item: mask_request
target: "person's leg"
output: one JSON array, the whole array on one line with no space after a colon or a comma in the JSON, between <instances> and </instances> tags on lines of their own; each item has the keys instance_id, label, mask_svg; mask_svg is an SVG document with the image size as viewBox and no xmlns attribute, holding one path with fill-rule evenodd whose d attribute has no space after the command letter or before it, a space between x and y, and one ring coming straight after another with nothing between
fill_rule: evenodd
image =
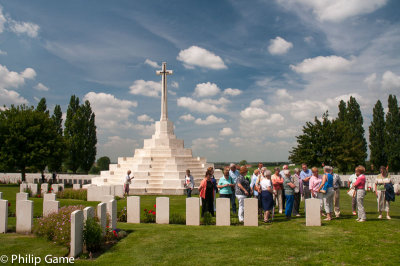
<instances>
[{"instance_id":1,"label":"person's leg","mask_svg":"<svg viewBox=\"0 0 400 266\"><path fill-rule=\"evenodd\" d=\"M286 203L285 205L286 202L285 191L284 190L280 190L282 191L282 209L286 209L285 208Z\"/></svg>"},{"instance_id":2,"label":"person's leg","mask_svg":"<svg viewBox=\"0 0 400 266\"><path fill-rule=\"evenodd\" d=\"M234 190L231 195L231 199L232 213L235 214L236 214L236 198Z\"/></svg>"},{"instance_id":3,"label":"person's leg","mask_svg":"<svg viewBox=\"0 0 400 266\"><path fill-rule=\"evenodd\" d=\"M340 216L340 188L339 188L334 191L334 206L335 216L338 217Z\"/></svg>"},{"instance_id":4,"label":"person's leg","mask_svg":"<svg viewBox=\"0 0 400 266\"><path fill-rule=\"evenodd\" d=\"M285 212L286 217L289 218L291 217L292 210L293 206L294 196L292 195L286 195L286 199Z\"/></svg>"},{"instance_id":5,"label":"person's leg","mask_svg":"<svg viewBox=\"0 0 400 266\"><path fill-rule=\"evenodd\" d=\"M385 208L387 216L386 217L387 219L391 219L390 215L389 214L390 202L385 200L384 203L385 201Z\"/></svg>"},{"instance_id":6,"label":"person's leg","mask_svg":"<svg viewBox=\"0 0 400 266\"><path fill-rule=\"evenodd\" d=\"M201 215L203 218L207 207L206 200L202 198L201 197L202 204L202 208Z\"/></svg>"},{"instance_id":7,"label":"person's leg","mask_svg":"<svg viewBox=\"0 0 400 266\"><path fill-rule=\"evenodd\" d=\"M352 199L352 207L353 215L356 215L357 205L357 194L355 194L355 195Z\"/></svg>"},{"instance_id":8,"label":"person's leg","mask_svg":"<svg viewBox=\"0 0 400 266\"><path fill-rule=\"evenodd\" d=\"M213 217L214 215L214 199L215 198L212 197L208 198L208 203L207 201L208 207L208 211Z\"/></svg>"},{"instance_id":9,"label":"person's leg","mask_svg":"<svg viewBox=\"0 0 400 266\"><path fill-rule=\"evenodd\" d=\"M292 213L295 217L296 216L299 214L300 198L300 193L295 193L294 196L293 209Z\"/></svg>"},{"instance_id":10,"label":"person's leg","mask_svg":"<svg viewBox=\"0 0 400 266\"><path fill-rule=\"evenodd\" d=\"M361 189L360 189L358 190L357 191L357 200L358 216L358 220L362 220L361 221L365 220L365 212L363 204L363 202L365 191Z\"/></svg>"},{"instance_id":11,"label":"person's leg","mask_svg":"<svg viewBox=\"0 0 400 266\"><path fill-rule=\"evenodd\" d=\"M282 190L277 190L277 194L278 204L279 213L282 213L283 209L282 200Z\"/></svg>"}]
</instances>

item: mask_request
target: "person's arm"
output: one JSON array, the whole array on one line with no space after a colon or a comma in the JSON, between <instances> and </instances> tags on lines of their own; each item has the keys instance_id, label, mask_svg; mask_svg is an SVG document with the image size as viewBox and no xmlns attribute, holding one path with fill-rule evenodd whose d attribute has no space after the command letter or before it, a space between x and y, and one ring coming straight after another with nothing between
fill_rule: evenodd
<instances>
[{"instance_id":1,"label":"person's arm","mask_svg":"<svg viewBox=\"0 0 400 266\"><path fill-rule=\"evenodd\" d=\"M325 174L323 177L322 181L317 191L317 192L321 192L320 191L324 186L325 182L326 184L327 179L327 175Z\"/></svg>"},{"instance_id":2,"label":"person's arm","mask_svg":"<svg viewBox=\"0 0 400 266\"><path fill-rule=\"evenodd\" d=\"M310 179L309 184L309 190L312 191L313 185L314 181L313 183L313 179Z\"/></svg>"},{"instance_id":3,"label":"person's arm","mask_svg":"<svg viewBox=\"0 0 400 266\"><path fill-rule=\"evenodd\" d=\"M354 188L359 185L361 178L357 178L355 182L353 183L352 188Z\"/></svg>"},{"instance_id":4,"label":"person's arm","mask_svg":"<svg viewBox=\"0 0 400 266\"><path fill-rule=\"evenodd\" d=\"M250 193L248 193L246 189L245 191L245 188L238 182L237 184L239 188L243 191L244 191L244 192L246 196Z\"/></svg>"},{"instance_id":5,"label":"person's arm","mask_svg":"<svg viewBox=\"0 0 400 266\"><path fill-rule=\"evenodd\" d=\"M219 184L218 182L217 188L221 189L222 188L229 186L228 184L223 184L222 186L221 180L220 178Z\"/></svg>"}]
</instances>

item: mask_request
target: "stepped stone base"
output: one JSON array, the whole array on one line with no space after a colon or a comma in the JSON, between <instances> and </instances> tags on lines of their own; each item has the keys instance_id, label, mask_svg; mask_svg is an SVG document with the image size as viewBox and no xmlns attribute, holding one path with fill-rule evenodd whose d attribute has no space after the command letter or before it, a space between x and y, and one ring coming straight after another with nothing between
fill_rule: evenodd
<instances>
[{"instance_id":1,"label":"stepped stone base","mask_svg":"<svg viewBox=\"0 0 400 266\"><path fill-rule=\"evenodd\" d=\"M128 170L131 170L134 177L130 186L130 194L135 195L182 195L185 193L184 188L184 177L188 168L195 180L195 187L199 186L200 183L203 178L207 168L214 165L207 163L206 158L197 157L193 157L191 149L184 148L184 144L183 140L176 139L173 130L173 123L168 120L162 120L155 123L156 131L152 138L144 140L144 145L143 149L136 149L133 157L119 157L117 164L110 164L109 171L102 171L100 176L92 179L92 184L100 186L105 185L123 185Z\"/></svg>"}]
</instances>

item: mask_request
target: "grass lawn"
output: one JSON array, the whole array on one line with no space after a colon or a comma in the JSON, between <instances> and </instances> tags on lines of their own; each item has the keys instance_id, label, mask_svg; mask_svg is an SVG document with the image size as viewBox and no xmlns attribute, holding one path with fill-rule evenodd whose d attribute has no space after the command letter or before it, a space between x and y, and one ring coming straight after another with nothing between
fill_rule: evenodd
<instances>
[{"instance_id":1,"label":"grass lawn","mask_svg":"<svg viewBox=\"0 0 400 266\"><path fill-rule=\"evenodd\" d=\"M196 227L180 225L132 224L118 223L118 227L125 230L130 234L95 260L76 260L74 264L107 265L150 265L155 264L178 265L218 265L305 264L325 264L329 265L344 264L400 264L400 205L397 201L391 205L391 214L392 220L377 220L376 201L374 193L368 192L365 201L365 205L367 213L367 222L357 223L351 213L351 199L345 194L346 190L341 190L341 196L342 217L329 222L324 221L322 227L306 227L304 216L286 221L283 215L277 215L274 223L267 225L260 223L260 227L246 227L239 225L227 227L217 227L213 225ZM48 254L63 256L68 252L66 248L61 247L43 239L9 233L0 235L1 253L8 255L18 253L22 255L31 254L43 257ZM185 215L185 196L170 196L170 212ZM0 186L4 198L10 200L15 209L15 194L19 188L9 186ZM155 203L155 196L141 196L141 208L151 209ZM94 206L98 203L75 200L68 200L60 199L61 205L80 204ZM35 215L41 215L42 206L42 199L34 199L35 203L34 209ZM9 218L10 230L15 230L15 218ZM118 210L126 206L126 200L118 200Z\"/></svg>"}]
</instances>

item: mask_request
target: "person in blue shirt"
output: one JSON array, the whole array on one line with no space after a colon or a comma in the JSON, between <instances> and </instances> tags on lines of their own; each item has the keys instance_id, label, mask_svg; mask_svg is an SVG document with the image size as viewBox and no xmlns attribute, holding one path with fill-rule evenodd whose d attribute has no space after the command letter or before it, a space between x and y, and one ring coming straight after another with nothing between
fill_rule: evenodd
<instances>
[{"instance_id":1,"label":"person in blue shirt","mask_svg":"<svg viewBox=\"0 0 400 266\"><path fill-rule=\"evenodd\" d=\"M229 166L225 166L223 174L225 175L219 179L218 186L220 198L229 198L229 200L232 196L232 188L236 187L232 179L229 175L229 170L230 172Z\"/></svg>"},{"instance_id":2,"label":"person in blue shirt","mask_svg":"<svg viewBox=\"0 0 400 266\"><path fill-rule=\"evenodd\" d=\"M333 168L329 166L324 166L324 175L322 179L320 187L319 186L318 192L322 192L323 194L323 202L325 209L326 214L327 216L326 221L331 221L332 217L331 213L333 212L333 198L334 194L333 183L333 177L332 172Z\"/></svg>"},{"instance_id":3,"label":"person in blue shirt","mask_svg":"<svg viewBox=\"0 0 400 266\"><path fill-rule=\"evenodd\" d=\"M300 174L300 177L302 181L303 185L303 193L304 199L306 199L311 198L311 194L309 188L309 181L312 175L312 172L309 168L308 170L307 164L303 163L302 166L302 170Z\"/></svg>"},{"instance_id":4,"label":"person in blue shirt","mask_svg":"<svg viewBox=\"0 0 400 266\"><path fill-rule=\"evenodd\" d=\"M230 166L229 176L233 181L234 184L236 184L236 181L239 176L240 175L238 170L236 169L236 165L233 163L231 163ZM233 187L232 191L232 195L231 200L232 210L233 214L236 214L236 199L235 190Z\"/></svg>"}]
</instances>

